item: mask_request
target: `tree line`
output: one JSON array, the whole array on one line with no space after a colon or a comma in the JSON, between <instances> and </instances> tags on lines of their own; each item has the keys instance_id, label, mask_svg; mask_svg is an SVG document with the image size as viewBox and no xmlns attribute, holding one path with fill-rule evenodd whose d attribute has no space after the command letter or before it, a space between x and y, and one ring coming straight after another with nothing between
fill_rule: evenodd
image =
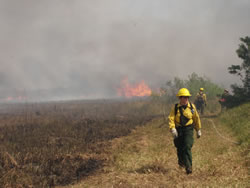
<instances>
[{"instance_id":1,"label":"tree line","mask_svg":"<svg viewBox=\"0 0 250 188\"><path fill-rule=\"evenodd\" d=\"M236 106L243 103L248 102L250 101L250 37L246 36L245 38L240 38L241 43L240 43L238 48L236 52L238 56L242 61L243 62L239 65L231 65L228 69L229 73L235 75L239 77L242 83L240 84L232 84L231 86L233 94L230 97L226 102L230 106Z\"/></svg>"},{"instance_id":2,"label":"tree line","mask_svg":"<svg viewBox=\"0 0 250 188\"><path fill-rule=\"evenodd\" d=\"M224 90L223 86L219 86L219 85L212 82L209 78L205 76L201 76L196 73L192 73L192 74L188 76L188 79L183 79L176 77L172 80L166 82L164 86L160 88L160 92L152 92L151 98L156 101L161 102L168 103L173 103L177 101L176 94L180 88L188 88L192 95L191 99L195 97L200 88L204 88L208 100L215 99L221 96ZM244 38L240 38L241 43L236 51L238 57L242 59L242 64L238 65L231 65L228 69L229 73L234 75L239 76L242 83L240 84L232 84L231 86L232 90L232 94L228 95L224 105L229 108L232 107L237 106L243 103L250 101L250 38L248 36Z\"/></svg>"}]
</instances>

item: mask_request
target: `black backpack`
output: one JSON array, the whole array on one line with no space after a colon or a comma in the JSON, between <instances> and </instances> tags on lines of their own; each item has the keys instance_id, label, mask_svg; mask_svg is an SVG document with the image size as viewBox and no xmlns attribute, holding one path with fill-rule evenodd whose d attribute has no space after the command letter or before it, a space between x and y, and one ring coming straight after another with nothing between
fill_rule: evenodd
<instances>
[{"instance_id":1,"label":"black backpack","mask_svg":"<svg viewBox=\"0 0 250 188\"><path fill-rule=\"evenodd\" d=\"M203 94L202 92L202 96L200 93L198 97L197 96L197 101L200 103L204 103Z\"/></svg>"},{"instance_id":2,"label":"black backpack","mask_svg":"<svg viewBox=\"0 0 250 188\"><path fill-rule=\"evenodd\" d=\"M186 116L185 117L181 108L182 108L180 105L179 110L181 115L180 118L180 124L183 126L187 125L186 124L189 120ZM190 102L191 109L192 115L194 113L194 109L192 103ZM175 104L175 116L176 116L178 108L177 109L178 104L179 103Z\"/></svg>"}]
</instances>

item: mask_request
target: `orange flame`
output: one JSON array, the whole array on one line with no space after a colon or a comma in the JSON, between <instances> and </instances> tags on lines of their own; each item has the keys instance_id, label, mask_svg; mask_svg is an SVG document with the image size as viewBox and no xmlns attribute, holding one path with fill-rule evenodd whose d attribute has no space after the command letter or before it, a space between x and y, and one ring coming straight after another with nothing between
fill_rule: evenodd
<instances>
[{"instance_id":1,"label":"orange flame","mask_svg":"<svg viewBox=\"0 0 250 188\"><path fill-rule=\"evenodd\" d=\"M146 85L144 81L141 81L140 83L133 85L129 84L128 78L125 78L121 83L121 87L117 89L118 96L124 96L129 98L131 97L138 96L136 97L150 96L152 92L148 85Z\"/></svg>"}]
</instances>

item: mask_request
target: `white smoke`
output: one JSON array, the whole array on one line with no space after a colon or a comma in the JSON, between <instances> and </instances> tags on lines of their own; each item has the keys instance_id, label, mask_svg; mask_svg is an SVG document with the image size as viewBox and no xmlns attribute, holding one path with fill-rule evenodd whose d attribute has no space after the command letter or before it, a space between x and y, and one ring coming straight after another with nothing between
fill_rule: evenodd
<instances>
[{"instance_id":1,"label":"white smoke","mask_svg":"<svg viewBox=\"0 0 250 188\"><path fill-rule=\"evenodd\" d=\"M235 53L239 43L239 38L249 35L250 27L250 1L246 0L212 0L208 1L202 0L181 1L161 0L154 1L150 0L38 0L0 0L0 90L3 97L14 91L18 93L20 89L31 95L48 97L52 96L61 98L73 96L94 97L111 97L116 95L116 89L123 77L128 77L130 81L135 82L143 80L150 85L159 85L176 76L184 78L193 72L210 77L214 81L228 87L232 82L236 82L238 78L231 76L226 69L232 64L239 64L240 60Z\"/></svg>"}]
</instances>

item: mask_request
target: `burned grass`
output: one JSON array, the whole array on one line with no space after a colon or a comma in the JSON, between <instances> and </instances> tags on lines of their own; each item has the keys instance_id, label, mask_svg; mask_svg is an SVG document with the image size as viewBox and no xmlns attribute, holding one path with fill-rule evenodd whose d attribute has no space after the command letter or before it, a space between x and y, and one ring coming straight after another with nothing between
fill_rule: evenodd
<instances>
[{"instance_id":1,"label":"burned grass","mask_svg":"<svg viewBox=\"0 0 250 188\"><path fill-rule=\"evenodd\" d=\"M152 114L147 107L147 102L133 102L118 102L115 103L102 101L94 103L81 103L77 102L67 103L31 105L15 106L0 115L0 187L42 187L65 186L79 181L93 174L102 169L105 164L110 153L111 141L112 139L127 135L136 127L144 124L153 118Z\"/></svg>"}]
</instances>

